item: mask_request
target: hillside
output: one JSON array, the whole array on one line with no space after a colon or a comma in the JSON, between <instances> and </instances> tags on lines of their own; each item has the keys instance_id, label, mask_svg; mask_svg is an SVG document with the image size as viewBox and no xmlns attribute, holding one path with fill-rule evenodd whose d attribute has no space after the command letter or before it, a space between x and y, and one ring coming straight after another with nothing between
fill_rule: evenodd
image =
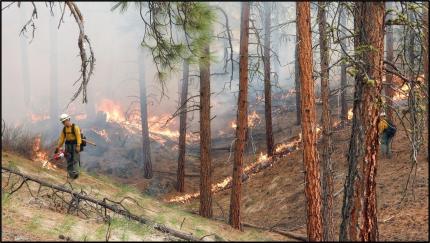
<instances>
[{"instance_id":1,"label":"hillside","mask_svg":"<svg viewBox=\"0 0 430 243\"><path fill-rule=\"evenodd\" d=\"M78 180L66 185L66 171L57 168L51 169L43 168L38 162L27 160L13 153L2 152L2 166L17 170L26 175L31 176L55 185L63 186L77 192L84 191L90 196L100 200L107 198L114 201L119 201L126 197L135 199L142 207L137 206L132 200L124 200L123 204L134 214L183 232L190 233L194 236L200 238L204 236L204 240L292 240L281 235L270 232L247 228L242 232L234 230L225 223L206 219L184 211L173 205L167 205L141 193L133 187L121 185L104 176L83 172ZM28 241L41 240L49 241L62 239L67 240L106 240L108 225L99 218L86 218L81 215L77 216L73 213L68 214L64 208L58 207L59 202L51 203L47 197L37 197L38 187L36 183L28 182L31 193L25 185L10 196L2 190L2 240L24 240ZM123 217L109 213L111 218L110 235L109 240L143 240L147 241L180 240L170 235L156 230L150 225L140 224L134 221L128 220ZM18 183L18 177L14 175L10 177L4 170L2 176L2 189L8 183ZM42 189L39 194L43 194Z\"/></svg>"},{"instance_id":2,"label":"hillside","mask_svg":"<svg viewBox=\"0 0 430 243\"><path fill-rule=\"evenodd\" d=\"M378 214L380 241L393 241L428 240L428 151L427 131L424 132L424 142L418 157L418 163L414 193L409 189L404 201L400 203L409 174L411 166L410 153L410 145L403 129L400 125L393 142L393 154L392 159L383 158L378 160L377 176ZM306 228L303 163L302 158L302 150L299 149L281 158L270 167L252 176L244 184L242 191L243 218L244 222L266 228L275 226L280 229L304 235L306 234ZM346 158L350 136L351 125L334 132L333 139L334 149L332 156L335 181L335 199L334 203L335 232L338 236L343 195L343 187L347 171ZM224 219L228 218L228 213L231 189L227 189L215 194L214 199L214 212L216 216ZM226 164L228 154L223 157L217 157L214 162L214 183L219 182L231 175L232 163ZM280 143L300 132L300 126L294 125L291 121L282 123L279 117L276 122L283 128L275 134L276 142ZM176 204L183 208L194 212L198 211L198 199L191 200ZM187 193L198 192L198 178L187 178ZM245 166L257 160L257 156L247 156ZM256 141L259 147L258 151L263 151L265 144L264 139ZM166 200L183 196L183 194L173 193L166 196ZM294 113L288 113L286 117L293 117Z\"/></svg>"}]
</instances>

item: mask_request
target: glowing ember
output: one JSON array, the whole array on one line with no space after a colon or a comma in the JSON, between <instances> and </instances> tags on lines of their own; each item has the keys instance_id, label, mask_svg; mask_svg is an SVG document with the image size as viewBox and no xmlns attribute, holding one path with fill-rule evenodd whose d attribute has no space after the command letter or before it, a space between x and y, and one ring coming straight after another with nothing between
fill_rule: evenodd
<instances>
[{"instance_id":1,"label":"glowing ember","mask_svg":"<svg viewBox=\"0 0 430 243\"><path fill-rule=\"evenodd\" d=\"M46 151L42 151L40 145L41 141L40 137L36 137L33 143L32 150L33 148L33 160L42 163L42 167L45 168L50 169L52 170L57 168L55 165L50 163L48 154Z\"/></svg>"}]
</instances>

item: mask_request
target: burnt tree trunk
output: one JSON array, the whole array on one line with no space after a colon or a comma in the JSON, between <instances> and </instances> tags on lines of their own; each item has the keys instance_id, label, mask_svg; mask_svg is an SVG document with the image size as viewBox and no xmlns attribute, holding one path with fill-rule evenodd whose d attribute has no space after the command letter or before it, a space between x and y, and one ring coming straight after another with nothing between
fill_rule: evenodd
<instances>
[{"instance_id":1,"label":"burnt tree trunk","mask_svg":"<svg viewBox=\"0 0 430 243\"><path fill-rule=\"evenodd\" d=\"M386 101L387 107L386 111L387 117L391 122L393 119L393 100L394 90L392 89L393 83L393 74L386 72L386 83L384 91L385 91ZM386 58L388 62L393 63L394 59L393 50L393 25L389 24L391 25L386 26ZM386 2L386 7L389 8L395 7L394 6L393 2ZM392 13L387 16L392 19ZM388 64L386 68L391 68Z\"/></svg>"},{"instance_id":2,"label":"burnt tree trunk","mask_svg":"<svg viewBox=\"0 0 430 243\"><path fill-rule=\"evenodd\" d=\"M296 106L296 125L300 125L301 123L301 105L300 86L300 74L299 63L298 44L298 37L296 37L295 56L295 86ZM297 26L296 30L298 28Z\"/></svg>"},{"instance_id":3,"label":"burnt tree trunk","mask_svg":"<svg viewBox=\"0 0 430 243\"><path fill-rule=\"evenodd\" d=\"M329 62L328 39L326 29L326 9L327 3L319 2L318 9L319 37L320 50L321 82L322 110L322 168L323 206L323 237L324 241L334 241L333 214L333 192L334 190L332 164L330 155L331 153L331 124L329 104L329 95L330 91L329 86Z\"/></svg>"},{"instance_id":4,"label":"burnt tree trunk","mask_svg":"<svg viewBox=\"0 0 430 243\"><path fill-rule=\"evenodd\" d=\"M179 145L178 165L177 172L177 192L184 192L185 182L184 177L185 179L185 164L186 142L186 130L187 108L188 87L189 69L189 65L188 61L184 59L183 64L183 73L181 93L180 104L180 112Z\"/></svg>"},{"instance_id":5,"label":"burnt tree trunk","mask_svg":"<svg viewBox=\"0 0 430 243\"><path fill-rule=\"evenodd\" d=\"M341 81L340 79L341 86L340 101L341 105L340 116L342 124L345 124L348 120L348 106L346 97L347 95L347 87L348 83L347 81L346 62L344 61L341 64ZM340 39L341 37L340 43L342 51L341 58L344 60L346 59L346 55L343 51L347 51L346 43L347 41L345 37L346 35L345 30L346 32L345 28L341 27L340 28L341 30L340 35ZM347 10L343 6L340 11L341 11L340 16L340 22L342 26L346 26L346 16Z\"/></svg>"},{"instance_id":6,"label":"burnt tree trunk","mask_svg":"<svg viewBox=\"0 0 430 243\"><path fill-rule=\"evenodd\" d=\"M58 45L56 22L50 17L50 30L49 34L51 47L50 48L50 117L52 129L58 126L59 107L58 98L58 58L57 60L58 54L58 50L57 43Z\"/></svg>"},{"instance_id":7,"label":"burnt tree trunk","mask_svg":"<svg viewBox=\"0 0 430 243\"><path fill-rule=\"evenodd\" d=\"M199 63L200 75L200 158L201 162L200 175L200 205L199 214L204 217L211 218L213 213L212 208L212 193L211 189L212 185L211 150L211 139L210 116L210 75L209 44L203 50L203 55L200 59Z\"/></svg>"},{"instance_id":8,"label":"burnt tree trunk","mask_svg":"<svg viewBox=\"0 0 430 243\"><path fill-rule=\"evenodd\" d=\"M320 167L316 144L317 140L315 110L315 105L314 84L312 76L312 69L313 65L312 56L312 51L310 6L310 2L296 2L298 37L298 48L300 76L301 106L301 119L303 150L303 159L305 170L305 193L307 204L307 232L309 241L322 241L322 236L321 198L320 171Z\"/></svg>"},{"instance_id":9,"label":"burnt tree trunk","mask_svg":"<svg viewBox=\"0 0 430 243\"><path fill-rule=\"evenodd\" d=\"M140 111L142 131L142 162L143 168L144 178L149 179L153 177L150 147L149 129L148 124L147 103L147 99L146 84L144 74L144 54L142 49L139 49L138 63L139 65L139 83L140 105Z\"/></svg>"},{"instance_id":10,"label":"burnt tree trunk","mask_svg":"<svg viewBox=\"0 0 430 243\"><path fill-rule=\"evenodd\" d=\"M265 104L266 142L268 156L273 156L274 145L274 141L272 125L272 108L271 85L271 80L270 47L270 36L271 30L270 32L271 24L271 8L272 2L264 2L264 16L265 14L264 23L265 34L264 37L264 53L263 57L264 69L264 82Z\"/></svg>"},{"instance_id":11,"label":"burnt tree trunk","mask_svg":"<svg viewBox=\"0 0 430 243\"><path fill-rule=\"evenodd\" d=\"M236 140L235 145L234 161L232 183L231 199L230 204L229 224L234 228L241 229L241 215L240 211L241 205L241 188L243 167L242 168L246 134L246 130L248 126L248 70L248 51L249 29L249 16L250 10L248 2L242 2L241 13L241 23L240 46L239 79L239 91L237 115Z\"/></svg>"},{"instance_id":12,"label":"burnt tree trunk","mask_svg":"<svg viewBox=\"0 0 430 243\"><path fill-rule=\"evenodd\" d=\"M364 52L364 56L365 70L368 78L364 78L363 97L363 107L362 114L365 133L365 151L363 163L363 189L362 224L360 234L362 241L378 241L377 208L376 182L377 168L377 155L379 144L378 121L379 123L379 102L381 99L384 41L384 20L385 6L384 2L373 3L367 2L359 5L359 10L364 17L362 28L364 32L360 33L363 37L363 45L374 47L371 50Z\"/></svg>"}]
</instances>

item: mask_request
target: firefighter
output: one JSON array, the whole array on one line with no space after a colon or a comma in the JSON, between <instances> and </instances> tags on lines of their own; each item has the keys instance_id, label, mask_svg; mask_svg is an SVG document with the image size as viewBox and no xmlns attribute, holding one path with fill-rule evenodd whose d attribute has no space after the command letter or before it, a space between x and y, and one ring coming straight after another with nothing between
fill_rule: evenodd
<instances>
[{"instance_id":1,"label":"firefighter","mask_svg":"<svg viewBox=\"0 0 430 243\"><path fill-rule=\"evenodd\" d=\"M396 132L396 128L394 124L387 119L386 116L385 112L380 113L380 120L378 126L379 134L380 136L380 140L382 155L386 155L389 158L391 158L391 148L392 140Z\"/></svg>"},{"instance_id":2,"label":"firefighter","mask_svg":"<svg viewBox=\"0 0 430 243\"><path fill-rule=\"evenodd\" d=\"M77 125L71 123L69 114L62 114L59 119L64 126L60 134L57 147L54 153L58 153L64 142L65 144L65 153L67 160L67 168L68 174L71 179L77 179L79 175L78 166L80 163L80 150L82 141L80 129Z\"/></svg>"}]
</instances>

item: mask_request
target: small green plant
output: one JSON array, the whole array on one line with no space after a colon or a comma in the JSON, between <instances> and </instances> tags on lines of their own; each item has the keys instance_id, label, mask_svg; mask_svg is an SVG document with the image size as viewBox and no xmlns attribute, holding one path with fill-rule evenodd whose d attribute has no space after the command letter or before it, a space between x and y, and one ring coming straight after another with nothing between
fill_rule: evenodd
<instances>
[{"instance_id":1,"label":"small green plant","mask_svg":"<svg viewBox=\"0 0 430 243\"><path fill-rule=\"evenodd\" d=\"M75 219L71 216L67 215L64 219L62 223L55 228L55 229L58 233L62 233L65 234L69 233L72 228L72 226L76 223L76 219Z\"/></svg>"},{"instance_id":2,"label":"small green plant","mask_svg":"<svg viewBox=\"0 0 430 243\"><path fill-rule=\"evenodd\" d=\"M41 215L37 214L33 216L30 222L27 226L28 227L26 227L28 231L32 231L31 232L36 230L39 226L40 225L40 221Z\"/></svg>"}]
</instances>

